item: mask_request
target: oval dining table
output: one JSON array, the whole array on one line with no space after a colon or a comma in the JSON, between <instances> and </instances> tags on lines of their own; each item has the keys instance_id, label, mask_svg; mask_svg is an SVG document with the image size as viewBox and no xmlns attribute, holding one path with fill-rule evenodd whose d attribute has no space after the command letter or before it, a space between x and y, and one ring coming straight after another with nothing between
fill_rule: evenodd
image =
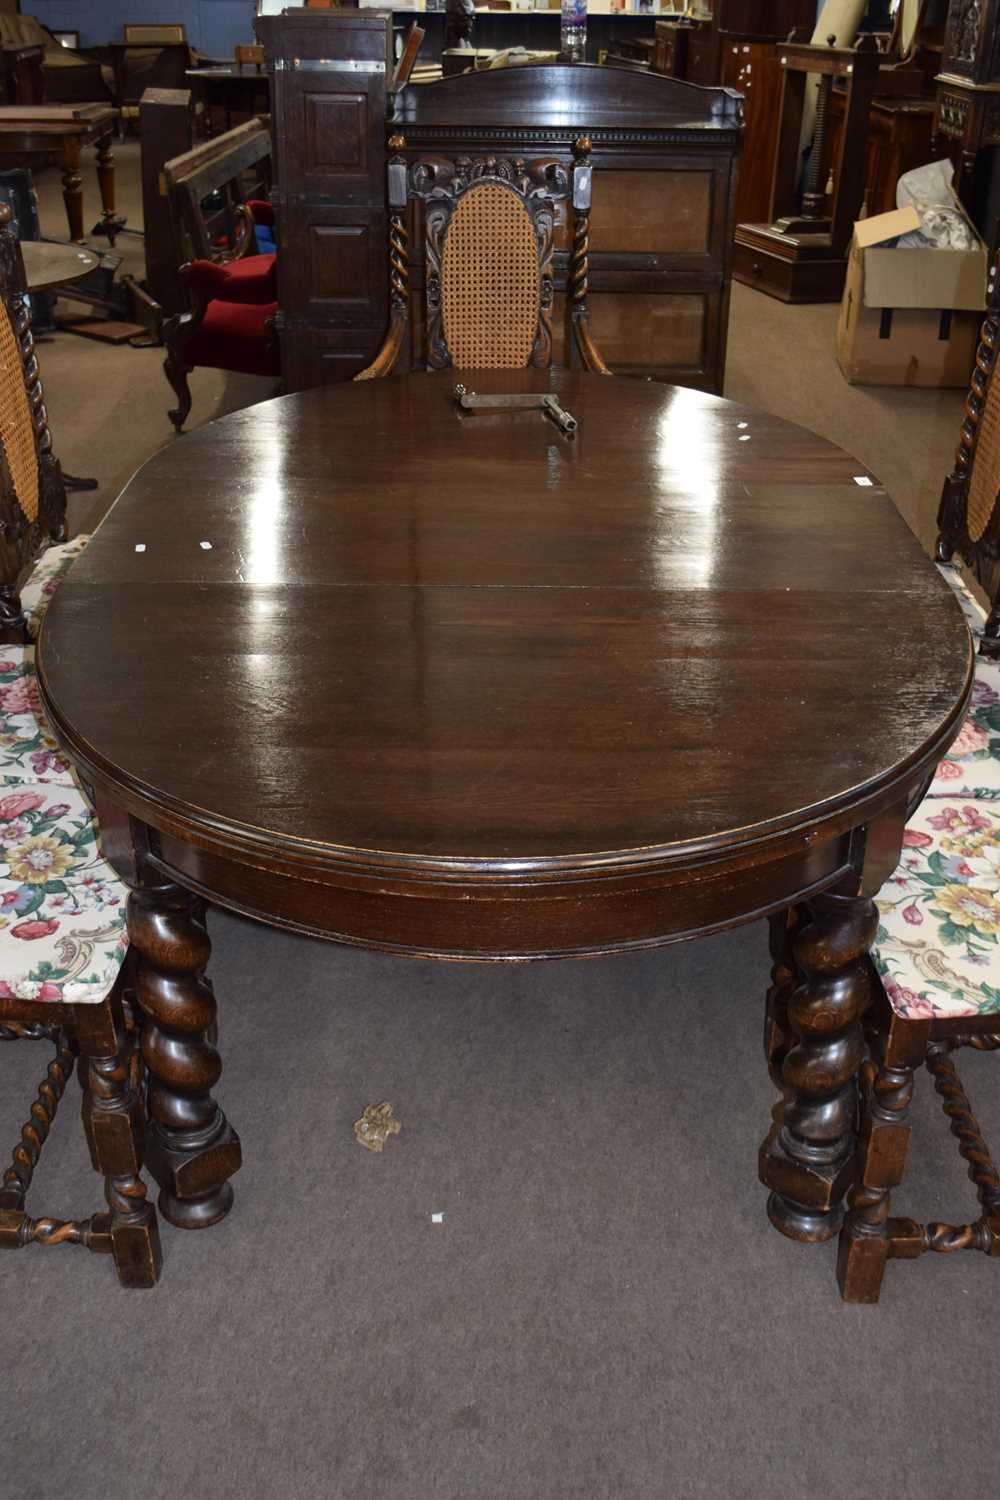
<instances>
[{"instance_id":1,"label":"oval dining table","mask_svg":"<svg viewBox=\"0 0 1000 1500\"><path fill-rule=\"evenodd\" d=\"M104 852L131 888L128 916L149 1081L146 1157L167 1220L196 1229L228 1212L241 1145L213 1093L220 1074L205 903L339 942L431 959L513 961L623 953L772 917L772 998L794 996L782 1046L772 1045L785 1100L760 1152L772 1223L796 1240L821 1241L838 1231L851 1175L864 1012L873 994L874 896L898 863L905 818L959 728L972 682L970 637L953 596L876 480L852 457L801 427L704 393L625 379L523 370L409 377L327 387L267 401L205 426L158 452L133 478L56 594L41 632L37 668L46 711L98 809ZM579 425L570 435L540 409L461 410L453 392L458 377L470 393L554 394ZM794 963L782 937L797 928Z\"/></svg>"}]
</instances>

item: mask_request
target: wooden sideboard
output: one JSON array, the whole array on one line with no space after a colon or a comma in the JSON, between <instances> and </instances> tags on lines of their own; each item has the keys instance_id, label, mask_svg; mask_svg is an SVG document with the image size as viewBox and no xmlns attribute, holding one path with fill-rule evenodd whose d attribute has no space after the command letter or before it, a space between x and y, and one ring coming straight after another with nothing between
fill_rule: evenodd
<instances>
[{"instance_id":1,"label":"wooden sideboard","mask_svg":"<svg viewBox=\"0 0 1000 1500\"><path fill-rule=\"evenodd\" d=\"M555 64L471 73L404 90L387 111L391 22L383 11L293 11L257 22L272 74L282 369L289 391L352 377L377 353L389 322L386 176L388 136L403 136L406 159L498 156L526 160L550 157L571 165L573 142L585 134L593 144L594 189L590 228L590 321L600 349L614 369L721 392L724 375L741 102L731 91L701 89L657 75L608 67ZM556 226L554 357L565 353L565 292L569 245L566 220ZM409 262L414 324L419 327L423 302L423 232L416 205L411 205Z\"/></svg>"},{"instance_id":2,"label":"wooden sideboard","mask_svg":"<svg viewBox=\"0 0 1000 1500\"><path fill-rule=\"evenodd\" d=\"M896 187L899 177L908 171L932 160L931 139L935 105L932 99L875 96L869 109L864 184L863 212L869 217L896 209ZM839 158L845 118L846 94L836 88L830 96L830 130L827 155L828 171Z\"/></svg>"}]
</instances>

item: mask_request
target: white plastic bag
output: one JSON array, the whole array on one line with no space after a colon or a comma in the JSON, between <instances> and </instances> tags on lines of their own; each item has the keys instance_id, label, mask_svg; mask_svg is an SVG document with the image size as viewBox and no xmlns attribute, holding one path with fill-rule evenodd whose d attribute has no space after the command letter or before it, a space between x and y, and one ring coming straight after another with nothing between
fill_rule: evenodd
<instances>
[{"instance_id":1,"label":"white plastic bag","mask_svg":"<svg viewBox=\"0 0 1000 1500\"><path fill-rule=\"evenodd\" d=\"M910 171L901 177L897 185L897 207L914 206L921 218L921 229L902 235L897 242L897 248L960 249L973 249L979 243L952 187L953 163L944 159Z\"/></svg>"}]
</instances>

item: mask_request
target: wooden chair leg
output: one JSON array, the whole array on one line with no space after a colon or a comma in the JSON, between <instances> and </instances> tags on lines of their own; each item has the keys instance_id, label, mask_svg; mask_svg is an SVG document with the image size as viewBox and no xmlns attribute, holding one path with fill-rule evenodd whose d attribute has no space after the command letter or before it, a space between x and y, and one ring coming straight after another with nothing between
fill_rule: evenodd
<instances>
[{"instance_id":1,"label":"wooden chair leg","mask_svg":"<svg viewBox=\"0 0 1000 1500\"><path fill-rule=\"evenodd\" d=\"M127 1287L153 1287L160 1276L162 1258L156 1214L141 1177L146 1116L142 1104L142 1065L137 1036L128 1033L122 1008L120 989L116 989L102 1017L82 1016L78 1029L81 1069L85 1078L83 1119L94 1167L105 1178L105 1195L111 1212L99 1227L108 1234L120 1282Z\"/></svg>"},{"instance_id":2,"label":"wooden chair leg","mask_svg":"<svg viewBox=\"0 0 1000 1500\"><path fill-rule=\"evenodd\" d=\"M876 993L874 1022L869 1033L872 1056L863 1071L862 1110L856 1164L856 1177L848 1199L848 1213L840 1235L837 1274L843 1300L856 1303L877 1303L886 1266L893 1253L893 1227L889 1217L891 1190L902 1183L911 1131L907 1118L913 1094L914 1070L924 1062L930 1037L930 1022L901 1021L893 1012L873 968L872 981Z\"/></svg>"},{"instance_id":3,"label":"wooden chair leg","mask_svg":"<svg viewBox=\"0 0 1000 1500\"><path fill-rule=\"evenodd\" d=\"M24 1006L12 1022L0 1026L0 1038L51 1039L56 1047L8 1168L0 1181L0 1249L18 1249L34 1243L42 1246L81 1245L94 1252L114 1255L120 1279L125 1286L153 1286L160 1275L161 1257L155 1211L147 1201L140 1175L145 1122L138 1077L138 1037L128 1033L122 1008L122 980L100 1005L59 1006L53 1019L45 1014L54 1007L37 1006L38 1021L26 1019ZM30 1217L25 1202L40 1155L74 1064L77 1049L86 1083L83 1108L84 1124L94 1166L105 1178L105 1191L110 1211L82 1220ZM67 1036L65 1027L72 1027L74 1040Z\"/></svg>"},{"instance_id":4,"label":"wooden chair leg","mask_svg":"<svg viewBox=\"0 0 1000 1500\"><path fill-rule=\"evenodd\" d=\"M185 365L175 348L168 344L168 352L163 366L166 377L178 399L178 406L168 410L168 416L179 433L191 410L192 398L188 382L192 367Z\"/></svg>"},{"instance_id":5,"label":"wooden chair leg","mask_svg":"<svg viewBox=\"0 0 1000 1500\"><path fill-rule=\"evenodd\" d=\"M849 1194L847 1215L839 1240L837 1273L842 1299L851 1303L877 1303L890 1250L889 1217L891 1190L903 1180L911 1128L906 1119L913 1092L913 1068L883 1068L871 1069L858 1151L858 1178Z\"/></svg>"}]
</instances>

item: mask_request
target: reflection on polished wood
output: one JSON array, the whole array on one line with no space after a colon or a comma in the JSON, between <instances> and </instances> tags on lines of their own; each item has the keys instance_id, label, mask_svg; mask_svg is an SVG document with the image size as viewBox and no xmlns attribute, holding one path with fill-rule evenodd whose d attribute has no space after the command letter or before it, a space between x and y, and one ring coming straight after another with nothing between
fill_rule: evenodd
<instances>
[{"instance_id":1,"label":"reflection on polished wood","mask_svg":"<svg viewBox=\"0 0 1000 1500\"><path fill-rule=\"evenodd\" d=\"M311 390L230 415L156 455L132 481L53 600L39 643L39 677L49 714L97 798L107 854L139 893L149 934L171 926L181 887L264 920L369 947L433 957L509 959L601 953L668 942L795 907L797 988L776 972L785 1028L771 1049L790 1101L761 1155L774 1223L796 1239L827 1239L839 1225L851 1151L872 897L897 864L905 808L957 732L972 677L967 631L955 601L882 490L854 459L799 427L701 393L632 381L528 370L465 375L477 392L555 389L580 426L568 439L538 412L462 413L452 399L453 376L425 376ZM184 1053L155 1053L166 1188L211 1222L239 1153L208 1090L216 1076L203 971L207 946L149 939L147 1011Z\"/></svg>"},{"instance_id":2,"label":"reflection on polished wood","mask_svg":"<svg viewBox=\"0 0 1000 1500\"><path fill-rule=\"evenodd\" d=\"M969 663L963 623L949 596L883 492L854 485L857 462L802 429L696 392L528 371L466 377L470 390L556 388L581 425L569 441L536 413L467 416L454 407L451 378L424 377L274 400L227 418L158 455L131 481L50 610L40 654L42 682L57 725L94 776L152 822L169 806L168 832L185 836L185 873L199 876L194 848L276 854L298 870L322 868L365 906L356 878L389 867L422 878L508 879L508 864L529 881L605 867L646 875L789 834L818 870L821 826L849 827L853 808L900 796L933 758L960 707ZM485 948L536 951L527 910L511 925L502 903L458 916L459 929L499 924ZM680 913L652 906L621 938L651 939L676 929ZM591 946L577 913L567 910L557 947ZM376 939L359 912L342 914L345 935ZM338 931L333 902L303 921ZM917 680L906 668L918 637L927 667ZM427 944L415 930L415 947L465 947L439 931ZM407 947L410 939L390 921L381 937Z\"/></svg>"}]
</instances>

